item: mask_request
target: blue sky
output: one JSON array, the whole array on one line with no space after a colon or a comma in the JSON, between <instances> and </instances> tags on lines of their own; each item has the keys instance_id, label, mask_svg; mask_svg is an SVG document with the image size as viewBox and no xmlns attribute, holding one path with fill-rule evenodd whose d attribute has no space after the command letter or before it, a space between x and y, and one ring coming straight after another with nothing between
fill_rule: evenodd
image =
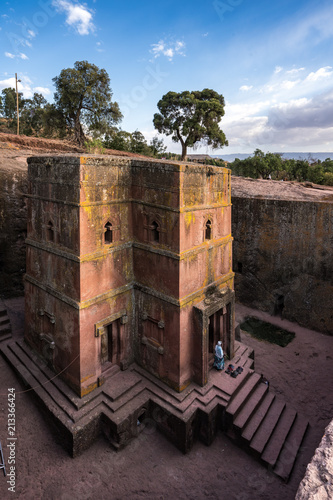
<instances>
[{"instance_id":1,"label":"blue sky","mask_svg":"<svg viewBox=\"0 0 333 500\"><path fill-rule=\"evenodd\" d=\"M12 0L1 3L0 18L0 89L15 85L14 76L17 72L20 79L19 89L28 98L35 92L40 92L52 103L54 90L52 79L64 68L72 67L76 60L87 60L106 70L110 77L114 100L118 102L124 117L120 128L129 131L140 130L149 141L156 133L152 122L158 100L168 91L199 90L211 88L224 95L226 103L225 115L220 124L229 142L229 146L220 150L212 150L202 145L194 152L213 154L253 152L257 147L266 152L300 151L305 152L333 151L333 6L330 1L278 0L274 2L242 0L219 0L207 1L189 0L160 2L144 0L139 1L125 1L90 0L85 3L72 0ZM166 137L165 141L170 151L180 152L180 146Z\"/></svg>"}]
</instances>

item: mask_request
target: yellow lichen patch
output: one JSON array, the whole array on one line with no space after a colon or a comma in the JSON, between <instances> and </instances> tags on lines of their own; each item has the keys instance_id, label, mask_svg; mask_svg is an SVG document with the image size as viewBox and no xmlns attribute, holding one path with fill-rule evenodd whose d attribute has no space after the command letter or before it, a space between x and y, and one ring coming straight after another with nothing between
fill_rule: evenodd
<instances>
[{"instance_id":1,"label":"yellow lichen patch","mask_svg":"<svg viewBox=\"0 0 333 500\"><path fill-rule=\"evenodd\" d=\"M85 157L81 156L80 159L80 163L81 165L85 165L87 160L87 157Z\"/></svg>"},{"instance_id":2,"label":"yellow lichen patch","mask_svg":"<svg viewBox=\"0 0 333 500\"><path fill-rule=\"evenodd\" d=\"M193 212L186 212L185 216L185 220L186 226L188 229L190 225L195 222L195 216Z\"/></svg>"},{"instance_id":3,"label":"yellow lichen patch","mask_svg":"<svg viewBox=\"0 0 333 500\"><path fill-rule=\"evenodd\" d=\"M90 205L86 206L83 206L83 208L88 217L89 220L91 221L93 215L92 211L93 213L93 207Z\"/></svg>"},{"instance_id":4,"label":"yellow lichen patch","mask_svg":"<svg viewBox=\"0 0 333 500\"><path fill-rule=\"evenodd\" d=\"M92 384L85 388L81 388L81 397L82 397L88 394L94 390L98 387L97 382L96 382Z\"/></svg>"},{"instance_id":5,"label":"yellow lichen patch","mask_svg":"<svg viewBox=\"0 0 333 500\"><path fill-rule=\"evenodd\" d=\"M80 382L81 382L81 384L85 382L86 380L90 379L90 378L95 376L95 374L90 374L87 376L82 378Z\"/></svg>"},{"instance_id":6,"label":"yellow lichen patch","mask_svg":"<svg viewBox=\"0 0 333 500\"><path fill-rule=\"evenodd\" d=\"M181 392L189 386L191 382L191 380L186 381L185 383L181 384L177 390L179 391L177 392Z\"/></svg>"},{"instance_id":7,"label":"yellow lichen patch","mask_svg":"<svg viewBox=\"0 0 333 500\"><path fill-rule=\"evenodd\" d=\"M118 296L114 297L110 297L105 299L105 302L109 305L110 311L116 310L115 309L116 305Z\"/></svg>"}]
</instances>

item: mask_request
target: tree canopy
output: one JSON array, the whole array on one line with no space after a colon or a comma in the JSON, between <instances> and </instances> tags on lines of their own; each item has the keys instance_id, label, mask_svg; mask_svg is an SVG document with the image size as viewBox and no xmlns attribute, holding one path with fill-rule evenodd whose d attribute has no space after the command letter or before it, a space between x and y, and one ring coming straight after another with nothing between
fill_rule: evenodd
<instances>
[{"instance_id":1,"label":"tree canopy","mask_svg":"<svg viewBox=\"0 0 333 500\"><path fill-rule=\"evenodd\" d=\"M20 131L26 135L31 135L40 136L44 127L44 113L47 102L45 98L40 93L34 93L32 99L25 99L20 91L18 94L18 101L20 125ZM9 87L2 90L2 94L0 100L0 114L5 120L5 127L10 131L17 131L17 126L16 90Z\"/></svg>"},{"instance_id":2,"label":"tree canopy","mask_svg":"<svg viewBox=\"0 0 333 500\"><path fill-rule=\"evenodd\" d=\"M131 133L126 131L114 129L108 136L106 136L103 144L107 148L122 151L126 151L141 154L147 156L161 157L163 154L166 150L166 146L164 146L163 139L159 139L156 135L148 145L144 135L140 131L136 130Z\"/></svg>"},{"instance_id":3,"label":"tree canopy","mask_svg":"<svg viewBox=\"0 0 333 500\"><path fill-rule=\"evenodd\" d=\"M16 96L16 92L14 88L8 87L3 89L1 94L0 107L0 112L3 117L7 120L7 126L11 131L11 129L16 130L17 124L17 117ZM25 101L23 98L23 94L19 91L18 95L19 113L24 106Z\"/></svg>"},{"instance_id":4,"label":"tree canopy","mask_svg":"<svg viewBox=\"0 0 333 500\"><path fill-rule=\"evenodd\" d=\"M288 159L283 159L279 153L265 153L258 149L256 149L251 157L245 158L243 161L237 158L227 166L232 169L233 174L249 177L257 178L281 180L281 179L300 182L305 181L309 181L318 184L329 185L333 185L333 160L328 158L322 162L320 160Z\"/></svg>"},{"instance_id":5,"label":"tree canopy","mask_svg":"<svg viewBox=\"0 0 333 500\"><path fill-rule=\"evenodd\" d=\"M182 147L182 160L185 160L188 147L192 147L200 141L214 148L219 148L228 145L225 135L218 125L224 115L224 108L225 104L224 97L213 90L209 89L205 89L201 91L185 91L181 93L177 93L171 91L164 95L157 105L160 112L154 115L153 123L158 132L172 135L173 142L180 142Z\"/></svg>"},{"instance_id":6,"label":"tree canopy","mask_svg":"<svg viewBox=\"0 0 333 500\"><path fill-rule=\"evenodd\" d=\"M113 126L121 120L122 116L118 104L112 101L112 92L110 86L110 79L106 71L86 61L76 61L73 68L63 69L57 77L53 78L56 89L54 97L55 103L55 108L62 113L70 128L74 130L74 136L75 140L79 145L83 145L85 141L85 134L84 130L90 131L95 135L107 133Z\"/></svg>"}]
</instances>

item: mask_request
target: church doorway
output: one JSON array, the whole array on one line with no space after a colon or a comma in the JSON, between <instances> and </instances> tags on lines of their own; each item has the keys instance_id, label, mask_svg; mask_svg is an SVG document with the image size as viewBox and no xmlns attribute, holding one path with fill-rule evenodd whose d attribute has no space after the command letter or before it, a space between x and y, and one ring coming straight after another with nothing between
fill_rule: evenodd
<instances>
[{"instance_id":1,"label":"church doorway","mask_svg":"<svg viewBox=\"0 0 333 500\"><path fill-rule=\"evenodd\" d=\"M121 356L121 326L119 320L115 320L109 324L105 325L102 332L100 336L101 340L101 360L102 370L106 369L112 364L120 364Z\"/></svg>"},{"instance_id":2,"label":"church doorway","mask_svg":"<svg viewBox=\"0 0 333 500\"><path fill-rule=\"evenodd\" d=\"M221 340L223 349L225 353L229 352L230 334L230 303L220 309L216 312L208 317L208 323L209 343L208 341L209 358L210 362L213 359L216 345L219 340Z\"/></svg>"}]
</instances>

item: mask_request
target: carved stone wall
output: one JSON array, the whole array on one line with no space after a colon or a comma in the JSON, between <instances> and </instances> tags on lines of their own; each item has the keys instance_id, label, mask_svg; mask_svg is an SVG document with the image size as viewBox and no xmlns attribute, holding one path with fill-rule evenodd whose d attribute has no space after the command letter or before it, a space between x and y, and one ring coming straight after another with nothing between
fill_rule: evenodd
<instances>
[{"instance_id":1,"label":"carved stone wall","mask_svg":"<svg viewBox=\"0 0 333 500\"><path fill-rule=\"evenodd\" d=\"M0 172L0 295L5 298L22 295L24 290L22 277L25 271L26 264L25 245L25 241L27 230L27 221L26 202L24 195L27 190L27 169L19 169L15 171L1 167Z\"/></svg>"},{"instance_id":2,"label":"carved stone wall","mask_svg":"<svg viewBox=\"0 0 333 500\"><path fill-rule=\"evenodd\" d=\"M242 197L232 197L233 207L232 232L234 238L233 251L233 261L235 276L236 301L278 315L312 329L333 334L333 261L332 257L333 239L333 204L328 202L291 201Z\"/></svg>"}]
</instances>

